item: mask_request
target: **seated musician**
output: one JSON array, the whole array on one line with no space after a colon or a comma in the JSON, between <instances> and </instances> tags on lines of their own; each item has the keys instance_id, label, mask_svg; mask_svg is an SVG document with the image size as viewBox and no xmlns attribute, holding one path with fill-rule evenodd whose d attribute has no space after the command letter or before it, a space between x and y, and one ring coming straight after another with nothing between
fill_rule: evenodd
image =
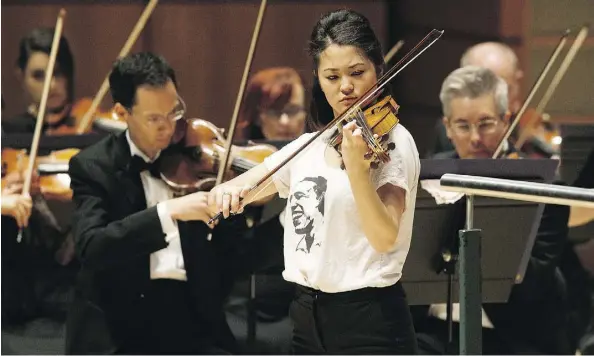
<instances>
[{"instance_id":1,"label":"seated musician","mask_svg":"<svg viewBox=\"0 0 594 356\"><path fill-rule=\"evenodd\" d=\"M109 78L110 90L114 104L114 111L128 123L128 129L123 133L112 135L89 147L71 159L69 170L76 208L73 220L77 254L82 266L72 308L67 326L67 354L105 353L144 354L220 354L236 351L235 341L223 312L223 277L234 261L230 253L233 243L246 227L240 215L212 229L212 241L206 239L211 229L205 223L216 214L207 204L207 192L199 192L175 198L163 180L154 177L160 154L168 147L179 119L185 115L185 105L178 94L175 72L162 57L147 52L127 55L115 62Z\"/></svg>"},{"instance_id":2,"label":"seated musician","mask_svg":"<svg viewBox=\"0 0 594 356\"><path fill-rule=\"evenodd\" d=\"M54 32L53 28L36 28L20 40L19 55L17 61L17 70L26 95L30 103L25 112L7 120L3 120L2 126L5 133L33 133L41 100L46 75L45 71L48 65L53 40ZM74 59L67 40L63 35L59 42L54 72L47 101L46 114L44 125L42 132L46 132L64 125L69 125L69 112L73 101L74 81Z\"/></svg>"},{"instance_id":3,"label":"seated musician","mask_svg":"<svg viewBox=\"0 0 594 356\"><path fill-rule=\"evenodd\" d=\"M247 86L245 98L240 113L238 125L238 140L292 141L304 133L306 124L305 91L302 78L295 69L286 67L274 67L259 71L250 80ZM254 305L259 323L275 323L268 333L258 338L263 342L265 348L259 348L257 352L270 353L286 353L290 346L290 328L288 320L288 312L295 290L293 285L284 280L281 274L284 265L283 256L283 239L284 231L280 217L286 205L286 200L276 197L263 207L249 208L259 222L248 234L258 237L266 237L266 251L262 253L266 261L263 271L256 271L256 293ZM243 295L248 295L248 285L238 283L236 290ZM275 322L283 320L282 327ZM261 329L260 335L266 332Z\"/></svg>"},{"instance_id":4,"label":"seated musician","mask_svg":"<svg viewBox=\"0 0 594 356\"><path fill-rule=\"evenodd\" d=\"M521 108L520 89L520 81L523 77L523 72L520 68L518 58L512 49L508 46L502 43L494 42L483 42L466 49L460 61L460 67L471 66L478 66L490 69L492 71L506 82L508 87L508 103L510 112L515 113ZM446 133L446 129L442 120L437 120L435 128L435 142L428 156L442 152L454 150L454 147Z\"/></svg>"},{"instance_id":5,"label":"seated musician","mask_svg":"<svg viewBox=\"0 0 594 356\"><path fill-rule=\"evenodd\" d=\"M565 245L567 234L567 222L569 211L568 207L546 204L544 210L523 283L514 286L507 303L484 304L483 308L495 330L483 328L483 349L486 354L494 353L503 354L526 353L566 354L574 352L568 343L564 281L558 267L558 261ZM481 158L490 159L509 126L508 96L506 82L487 68L468 66L454 71L444 80L440 94L444 116L443 121L448 136L455 147L454 151L439 153L433 158L455 158L460 159ZM429 348L430 352L442 353L447 338L447 329L445 323L430 317L425 320L417 318L415 328L420 335L432 335L434 345L420 342L420 347ZM503 149L505 157L514 152L513 146L509 144Z\"/></svg>"},{"instance_id":6,"label":"seated musician","mask_svg":"<svg viewBox=\"0 0 594 356\"><path fill-rule=\"evenodd\" d=\"M245 99L240 113L238 126L239 132L237 139L253 140L290 141L304 133L306 120L305 99L305 92L302 79L294 68L282 67L260 70L250 80L246 89Z\"/></svg>"},{"instance_id":7,"label":"seated musician","mask_svg":"<svg viewBox=\"0 0 594 356\"><path fill-rule=\"evenodd\" d=\"M6 171L3 165L2 174L2 286L2 325L3 337L7 337L6 345L10 344L13 336L20 339L30 337L37 338L36 346L43 354L53 348L54 336L58 338L64 323L74 281L74 274L77 267L66 230L54 220L54 216L40 196L39 178L34 170L29 194L23 195L24 172L19 170ZM27 124L13 120L2 120L2 135L12 132L33 132L35 125L35 118ZM19 353L20 342L14 347L2 351ZM2 95L2 110L4 113L5 101ZM39 333L45 334L44 338L39 338ZM3 164L4 160L5 149L3 149ZM19 232L22 239L18 242Z\"/></svg>"}]
</instances>

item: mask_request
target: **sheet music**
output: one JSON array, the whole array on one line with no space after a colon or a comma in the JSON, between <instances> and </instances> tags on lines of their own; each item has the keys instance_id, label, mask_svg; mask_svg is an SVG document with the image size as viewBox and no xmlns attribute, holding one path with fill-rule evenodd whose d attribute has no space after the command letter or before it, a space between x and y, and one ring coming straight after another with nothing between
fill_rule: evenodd
<instances>
[{"instance_id":1,"label":"sheet music","mask_svg":"<svg viewBox=\"0 0 594 356\"><path fill-rule=\"evenodd\" d=\"M435 198L436 204L440 205L445 204L452 204L456 202L461 199L464 195L463 193L446 191L441 189L440 180L438 179L429 179L425 180L421 180L421 187Z\"/></svg>"}]
</instances>

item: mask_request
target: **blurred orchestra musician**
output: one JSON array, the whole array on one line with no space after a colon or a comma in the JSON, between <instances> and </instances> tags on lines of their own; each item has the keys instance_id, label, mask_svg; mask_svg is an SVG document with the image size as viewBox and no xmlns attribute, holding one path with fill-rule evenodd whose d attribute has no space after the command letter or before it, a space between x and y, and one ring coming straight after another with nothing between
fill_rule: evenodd
<instances>
[{"instance_id":1,"label":"blurred orchestra musician","mask_svg":"<svg viewBox=\"0 0 594 356\"><path fill-rule=\"evenodd\" d=\"M157 173L160 155L170 146L178 121L185 116L186 107L178 93L175 72L163 58L149 52L140 52L116 60L109 78L110 90L114 103L114 111L128 123L128 129L124 132L109 136L84 150L70 160L69 171L75 209L73 228L77 253L81 266L73 304L67 323L66 348L68 354L101 354L105 353L134 354L223 354L236 351L236 343L223 312L224 277L235 261L231 254L235 242L245 230L245 221L240 215L214 227L204 223L217 213L207 203L207 192L202 191L175 198L172 191ZM211 242L206 239L213 227Z\"/></svg>"},{"instance_id":2,"label":"blurred orchestra musician","mask_svg":"<svg viewBox=\"0 0 594 356\"><path fill-rule=\"evenodd\" d=\"M4 153L10 149L6 147L2 151L3 155L2 178L2 280L2 326L3 338L7 338L5 352L18 352L23 343L13 343L13 336L20 340L43 333L47 337L37 338L36 348L43 353L51 352L55 338L59 338L65 322L77 268L67 230L52 220L53 215L44 204L40 205L38 200L40 191L39 176L33 171L30 194L22 196L24 173L20 170L5 170ZM23 83L33 102L39 104L53 31L49 32L49 41L43 50L39 42L43 38L42 31L34 31L21 42L21 55L18 62ZM10 119L2 119L2 136L6 137L14 133L34 133L36 117L32 113ZM52 86L55 92L50 103L59 107L68 96L65 81L56 77ZM58 57L64 67L71 67L71 55L65 40L60 43L62 54ZM22 231L22 241L17 241L18 231ZM2 96L2 112L6 103ZM37 106L31 105L31 109L34 113Z\"/></svg>"},{"instance_id":3,"label":"blurred orchestra musician","mask_svg":"<svg viewBox=\"0 0 594 356\"><path fill-rule=\"evenodd\" d=\"M566 244L569 207L546 204L543 213L523 283L514 286L507 303L496 303L482 304L489 322L483 324L483 351L487 354L543 353L548 354L569 354L575 352L575 345L570 345L568 335L567 307L565 282L558 265L558 261ZM486 67L466 66L453 71L443 82L440 94L443 113L443 122L447 136L453 144L455 150L435 154L436 159L462 159L479 158L490 159L509 126L508 94L506 82ZM429 316L420 312L421 307L414 307L415 327L420 338L419 347L430 353L442 353L447 342L447 324L431 315L438 315L429 309ZM514 153L514 147L509 143L504 150L505 157ZM421 340L431 334L426 343ZM457 334L453 340L459 340Z\"/></svg>"},{"instance_id":4,"label":"blurred orchestra musician","mask_svg":"<svg viewBox=\"0 0 594 356\"><path fill-rule=\"evenodd\" d=\"M35 125L42 94L45 78L45 71L49 61L54 33L54 28L36 28L20 40L19 55L17 61L17 73L28 101L29 105L23 113L3 121L2 125L4 133L34 133ZM54 73L51 83L47 102L46 115L42 132L47 132L58 128L64 125L71 125L69 115L74 96L74 58L66 38L62 36L59 42Z\"/></svg>"},{"instance_id":5,"label":"blurred orchestra musician","mask_svg":"<svg viewBox=\"0 0 594 356\"><path fill-rule=\"evenodd\" d=\"M245 97L240 114L238 126L239 131L237 136L238 140L244 139L249 140L290 141L295 139L304 133L306 120L305 97L305 92L302 79L295 69L286 67L276 67L262 70L256 73L250 80L247 86Z\"/></svg>"},{"instance_id":6,"label":"blurred orchestra musician","mask_svg":"<svg viewBox=\"0 0 594 356\"><path fill-rule=\"evenodd\" d=\"M490 69L492 71L506 82L508 87L508 105L510 113L515 113L521 108L520 89L520 82L523 77L523 72L519 66L518 58L512 49L508 46L502 43L494 42L484 42L473 46L467 49L462 56L460 63L460 67L469 66L478 66ZM442 120L438 120L435 129L435 143L428 155L429 157L438 153L454 150L454 146L446 134L446 129Z\"/></svg>"},{"instance_id":7,"label":"blurred orchestra musician","mask_svg":"<svg viewBox=\"0 0 594 356\"><path fill-rule=\"evenodd\" d=\"M238 139L260 141L289 142L296 139L305 132L306 124L305 91L302 78L295 69L288 67L274 67L261 70L252 77L247 85L245 98L240 113L238 128ZM283 268L283 237L284 231L280 217L286 205L286 200L276 197L263 207L247 207L258 221L248 234L255 237L267 237L265 246L260 253L265 261L261 266L262 270L256 271L255 278L256 295L253 306L259 329L269 329L262 324L275 325L269 330L276 335L260 336L259 352L280 354L288 352L291 332L289 327L288 310L295 291L295 287L281 276ZM237 284L242 295L247 295L247 285ZM253 247L247 247L253 251Z\"/></svg>"}]
</instances>

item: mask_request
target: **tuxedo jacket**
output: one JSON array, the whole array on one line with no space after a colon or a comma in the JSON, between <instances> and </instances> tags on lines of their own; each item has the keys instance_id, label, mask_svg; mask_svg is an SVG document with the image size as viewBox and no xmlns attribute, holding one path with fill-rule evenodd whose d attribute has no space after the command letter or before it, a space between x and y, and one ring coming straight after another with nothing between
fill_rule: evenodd
<instances>
[{"instance_id":1,"label":"tuxedo jacket","mask_svg":"<svg viewBox=\"0 0 594 356\"><path fill-rule=\"evenodd\" d=\"M126 137L124 133L109 136L84 150L71 159L69 166L75 211L73 218L73 230L77 255L81 264L73 304L67 321L66 352L70 354L96 354L117 353L128 334L128 328L137 317L133 307L147 292L150 281L150 254L166 247L165 236L162 230L156 207L147 208L145 195L139 173L129 170L131 155ZM244 220L240 215L230 219L222 220L214 230L211 242L206 237L210 231L204 222L178 222L182 250L189 288L206 327L213 332L214 345L233 352L236 345L223 311L223 300L227 291L224 279L235 269L234 246L233 240L244 231Z\"/></svg>"}]
</instances>

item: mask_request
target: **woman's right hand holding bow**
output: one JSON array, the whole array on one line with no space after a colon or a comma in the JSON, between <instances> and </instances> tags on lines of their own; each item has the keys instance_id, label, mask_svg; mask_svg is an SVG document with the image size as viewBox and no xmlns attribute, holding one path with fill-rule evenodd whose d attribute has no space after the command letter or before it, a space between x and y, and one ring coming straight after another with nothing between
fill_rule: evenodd
<instances>
[{"instance_id":1,"label":"woman's right hand holding bow","mask_svg":"<svg viewBox=\"0 0 594 356\"><path fill-rule=\"evenodd\" d=\"M210 191L208 199L209 206L216 211L223 214L223 218L227 218L232 214L239 214L243 212L244 206L240 201L245 198L250 191L250 185L240 186L225 183L215 187Z\"/></svg>"}]
</instances>

